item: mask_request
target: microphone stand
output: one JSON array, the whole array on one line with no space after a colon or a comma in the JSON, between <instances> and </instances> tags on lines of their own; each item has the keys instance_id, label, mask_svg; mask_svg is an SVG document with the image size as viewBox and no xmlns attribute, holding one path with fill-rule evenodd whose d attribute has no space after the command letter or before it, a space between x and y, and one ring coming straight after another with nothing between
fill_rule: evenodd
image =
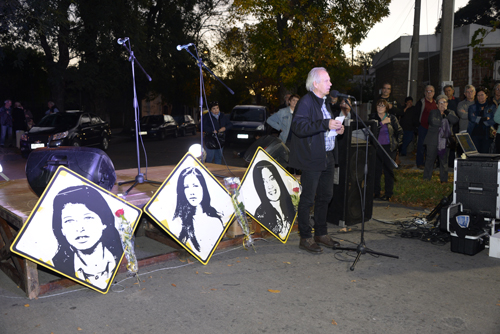
<instances>
[{"instance_id":1,"label":"microphone stand","mask_svg":"<svg viewBox=\"0 0 500 334\"><path fill-rule=\"evenodd\" d=\"M218 80L230 93L234 95L234 91L232 90L226 85L222 82L220 78L216 75L203 63L202 59L199 55L196 45L192 44L194 45L196 52L195 56L187 47L182 49L187 51L196 61L199 68L199 76L200 96L199 100L200 118L200 137L201 153L201 157L202 163L204 163L203 158L203 102L204 90L203 71L203 67Z\"/></svg>"},{"instance_id":2,"label":"microphone stand","mask_svg":"<svg viewBox=\"0 0 500 334\"><path fill-rule=\"evenodd\" d=\"M334 250L356 251L357 255L350 269L352 271L354 271L355 267L361 256L367 253L377 255L389 257L399 259L398 256L388 254L374 251L366 247L364 236L365 224L365 207L366 191L368 168L369 137L366 141L365 159L364 170L364 183L363 192L361 202L362 219L361 224L361 234L360 243L355 247L333 247ZM357 112L353 112L356 116L356 121L361 122L367 131L372 140L376 143L382 152L384 152L387 157L390 161L396 168L398 167L394 160L388 154L374 135L370 129L363 121L359 116ZM353 109L348 99L344 99L346 103L350 108L352 112Z\"/></svg>"},{"instance_id":3,"label":"microphone stand","mask_svg":"<svg viewBox=\"0 0 500 334\"><path fill-rule=\"evenodd\" d=\"M161 182L147 180L141 172L140 162L139 139L139 108L137 98L135 78L135 61L137 61L137 64L146 76L150 82L152 79L137 60L130 46L130 40L127 38L125 42L124 41L122 45L126 48L130 55L129 60L132 66L133 90L133 103L135 118L136 149L137 157L138 173L134 180L119 182L118 183L119 186L125 184L133 183L131 187L124 192L125 197L137 184L148 183L157 184L161 184ZM127 40L129 44L127 47Z\"/></svg>"}]
</instances>

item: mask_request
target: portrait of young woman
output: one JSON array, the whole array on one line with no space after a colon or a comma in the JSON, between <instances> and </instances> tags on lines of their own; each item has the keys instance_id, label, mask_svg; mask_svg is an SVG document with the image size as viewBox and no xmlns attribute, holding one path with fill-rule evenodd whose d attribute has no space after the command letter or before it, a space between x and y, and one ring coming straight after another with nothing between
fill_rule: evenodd
<instances>
[{"instance_id":1,"label":"portrait of young woman","mask_svg":"<svg viewBox=\"0 0 500 334\"><path fill-rule=\"evenodd\" d=\"M285 239L293 223L296 214L291 197L275 164L267 160L261 160L255 164L252 172L254 186L260 200L260 203L253 214L254 218L266 227L270 231L282 239Z\"/></svg>"},{"instance_id":2,"label":"portrait of young woman","mask_svg":"<svg viewBox=\"0 0 500 334\"><path fill-rule=\"evenodd\" d=\"M177 181L177 196L176 205L171 224L168 224L177 231L176 235L181 242L203 258L211 251L217 242L224 228L224 224L222 218L222 213L218 212L212 205L211 198L204 176L198 168L194 167L187 167L181 171Z\"/></svg>"},{"instance_id":3,"label":"portrait of young woman","mask_svg":"<svg viewBox=\"0 0 500 334\"><path fill-rule=\"evenodd\" d=\"M57 252L52 260L55 269L60 272L87 282L100 289L106 288L121 258L123 251L119 234L115 226L115 218L110 207L99 191L92 187L85 185L67 187L61 191L54 197L53 209L52 229L58 244Z\"/></svg>"}]
</instances>

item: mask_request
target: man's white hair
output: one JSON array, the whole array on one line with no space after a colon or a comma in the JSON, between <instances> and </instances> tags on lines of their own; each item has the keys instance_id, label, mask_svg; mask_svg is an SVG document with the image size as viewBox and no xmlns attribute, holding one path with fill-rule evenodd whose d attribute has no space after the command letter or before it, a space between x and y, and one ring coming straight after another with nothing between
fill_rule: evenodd
<instances>
[{"instance_id":1,"label":"man's white hair","mask_svg":"<svg viewBox=\"0 0 500 334\"><path fill-rule=\"evenodd\" d=\"M327 70L325 68L321 67L314 67L309 73L306 82L306 87L307 91L313 91L315 87L314 86L314 82L319 83L320 81L320 77L319 75L321 71L323 71L327 72Z\"/></svg>"}]
</instances>

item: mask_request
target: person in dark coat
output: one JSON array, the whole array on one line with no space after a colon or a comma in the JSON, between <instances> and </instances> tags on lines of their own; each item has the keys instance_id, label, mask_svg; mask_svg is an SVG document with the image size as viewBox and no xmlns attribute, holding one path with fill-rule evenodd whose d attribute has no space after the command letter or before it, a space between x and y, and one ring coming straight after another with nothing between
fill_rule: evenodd
<instances>
[{"instance_id":1,"label":"person in dark coat","mask_svg":"<svg viewBox=\"0 0 500 334\"><path fill-rule=\"evenodd\" d=\"M424 143L426 147L427 156L423 176L424 180L431 180L434 164L436 157L439 159L440 173L440 177L441 183L446 183L448 179L448 165L447 161L448 157L448 153L447 140L453 133L452 129L454 124L458 123L459 119L453 110L447 109L448 99L446 95L439 95L436 100L438 108L430 111L428 120L429 126L427 134Z\"/></svg>"},{"instance_id":2,"label":"person in dark coat","mask_svg":"<svg viewBox=\"0 0 500 334\"><path fill-rule=\"evenodd\" d=\"M16 147L20 149L20 141L21 137L27 130L27 126L24 108L20 102L15 102L15 107L12 111L12 123L13 133L15 133L16 137Z\"/></svg>"},{"instance_id":3,"label":"person in dark coat","mask_svg":"<svg viewBox=\"0 0 500 334\"><path fill-rule=\"evenodd\" d=\"M489 153L491 144L493 140L490 136L490 128L495 124L494 117L496 110L496 105L488 101L488 97L489 91L485 88L481 87L476 90L476 102L469 107L468 112L468 119L469 121L467 130L479 153Z\"/></svg>"},{"instance_id":4,"label":"person in dark coat","mask_svg":"<svg viewBox=\"0 0 500 334\"><path fill-rule=\"evenodd\" d=\"M416 107L413 104L413 97L409 96L405 98L405 108L396 115L399 117L399 122L403 130L403 141L400 150L400 156L407 156L407 149L410 143L412 142L419 125L417 111Z\"/></svg>"},{"instance_id":5,"label":"person in dark coat","mask_svg":"<svg viewBox=\"0 0 500 334\"><path fill-rule=\"evenodd\" d=\"M306 82L308 93L299 100L295 109L291 127L292 134L290 151L289 166L298 169L302 170L301 183L303 187L298 207L298 222L300 238L299 247L309 252L317 254L322 252L322 248L318 244L324 245L330 248L336 247L339 243L333 240L327 232L326 218L329 204L333 196L333 179L336 160L336 135L344 133L344 127L340 121L332 119L330 104L327 100L331 85L330 78L325 68L318 67L313 69L309 72ZM314 205L314 238L310 222L310 210Z\"/></svg>"},{"instance_id":6,"label":"person in dark coat","mask_svg":"<svg viewBox=\"0 0 500 334\"><path fill-rule=\"evenodd\" d=\"M225 131L231 128L232 124L229 119L225 114L220 112L218 101L214 101L209 104L210 111L205 114L202 119L203 125L203 130L205 133L205 140L206 158L205 162L220 164L222 163L223 146L220 139L218 142L216 138L225 138ZM210 139L215 144L210 146Z\"/></svg>"}]
</instances>

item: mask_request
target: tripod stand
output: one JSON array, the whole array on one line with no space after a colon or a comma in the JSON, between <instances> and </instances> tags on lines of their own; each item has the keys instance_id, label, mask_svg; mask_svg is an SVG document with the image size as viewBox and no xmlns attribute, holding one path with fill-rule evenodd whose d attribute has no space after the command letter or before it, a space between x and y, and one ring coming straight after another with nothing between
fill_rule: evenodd
<instances>
[{"instance_id":1,"label":"tripod stand","mask_svg":"<svg viewBox=\"0 0 500 334\"><path fill-rule=\"evenodd\" d=\"M147 183L157 184L161 184L161 182L147 180L144 175L141 171L140 164L139 137L139 110L137 98L135 79L135 67L134 67L136 59L133 51L131 50L129 38L125 37L124 39L118 39L118 44L122 45L126 48L130 55L129 60L132 66L133 92L134 96L133 101L135 120L136 151L137 157L138 173L134 180L125 181L117 183L119 186L126 184L133 183L131 187L127 189L123 194L126 195L138 184ZM151 78L137 60L137 64L141 69L148 79L149 81L153 80ZM129 45L126 44L128 40Z\"/></svg>"},{"instance_id":2,"label":"tripod stand","mask_svg":"<svg viewBox=\"0 0 500 334\"><path fill-rule=\"evenodd\" d=\"M361 209L362 213L361 228L361 234L360 243L355 247L333 247L333 249L339 250L356 251L357 255L350 269L352 272L355 268L355 267L361 256L367 253L371 254L378 255L395 258L400 258L397 256L388 254L374 251L366 247L366 243L364 238L365 222L365 209L366 191L368 168L369 139L371 138L385 154L394 166L397 167L397 165L394 161L383 148L370 129L363 121L355 111L353 114L356 115L356 121L361 122L369 135L366 141L365 159L364 170L364 183L363 192L361 200ZM345 99L346 104L352 109L348 99Z\"/></svg>"}]
</instances>

